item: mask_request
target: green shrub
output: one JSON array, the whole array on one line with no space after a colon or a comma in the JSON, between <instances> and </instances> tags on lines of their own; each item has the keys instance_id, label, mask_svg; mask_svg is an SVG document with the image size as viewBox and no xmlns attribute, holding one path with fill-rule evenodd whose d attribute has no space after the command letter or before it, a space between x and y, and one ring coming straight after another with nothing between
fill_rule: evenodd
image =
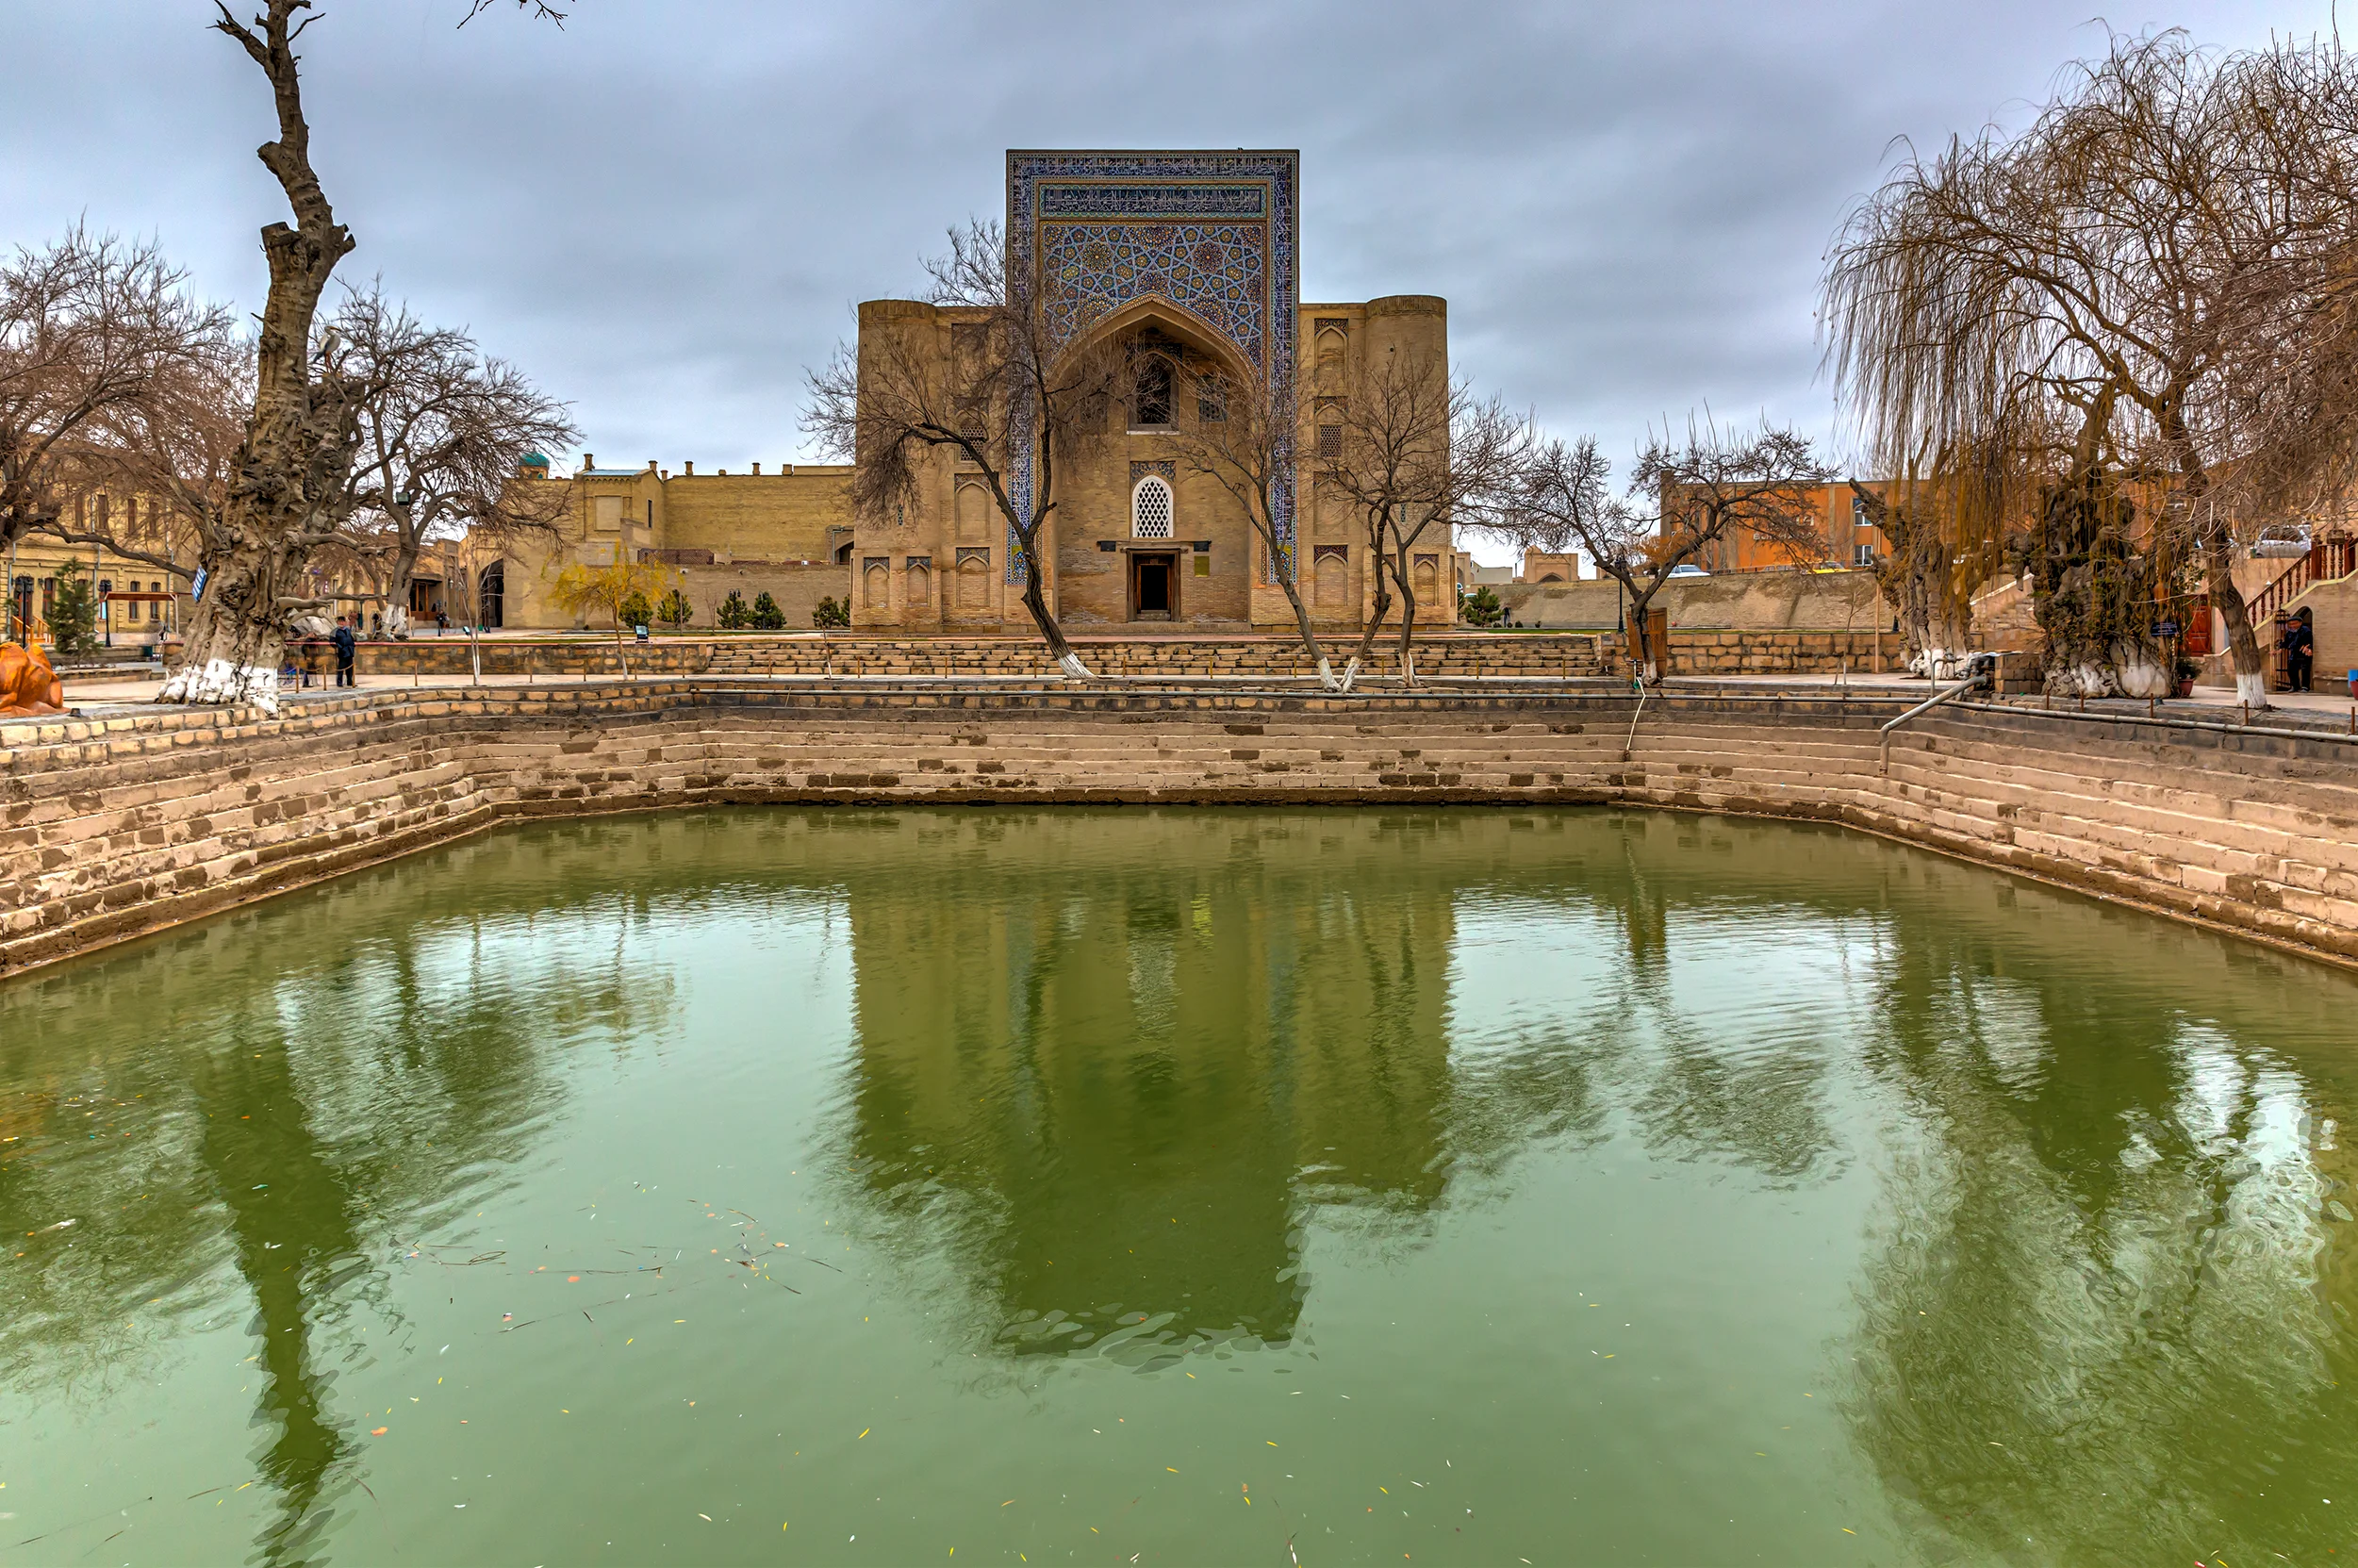
<instances>
[{"instance_id":1,"label":"green shrub","mask_svg":"<svg viewBox=\"0 0 2358 1568\"><path fill-rule=\"evenodd\" d=\"M684 591L674 586L665 597L657 609L657 618L663 623L675 629L686 626L693 618L693 609Z\"/></svg>"},{"instance_id":2,"label":"green shrub","mask_svg":"<svg viewBox=\"0 0 2358 1568\"><path fill-rule=\"evenodd\" d=\"M625 628L634 628L650 624L653 619L652 609L645 592L634 590L621 601L619 607L619 619Z\"/></svg>"},{"instance_id":3,"label":"green shrub","mask_svg":"<svg viewBox=\"0 0 2358 1568\"><path fill-rule=\"evenodd\" d=\"M783 629L785 620L783 613L770 593L765 590L757 596L750 613L752 627L767 631Z\"/></svg>"},{"instance_id":4,"label":"green shrub","mask_svg":"<svg viewBox=\"0 0 2358 1568\"><path fill-rule=\"evenodd\" d=\"M1498 625L1504 617L1504 608L1490 586L1482 586L1462 600L1460 605L1461 619L1469 625L1485 627Z\"/></svg>"},{"instance_id":5,"label":"green shrub","mask_svg":"<svg viewBox=\"0 0 2358 1568\"><path fill-rule=\"evenodd\" d=\"M723 629L744 629L749 623L750 612L740 593L733 588L717 610L717 624Z\"/></svg>"},{"instance_id":6,"label":"green shrub","mask_svg":"<svg viewBox=\"0 0 2358 1568\"><path fill-rule=\"evenodd\" d=\"M55 601L46 617L55 652L64 656L91 652L100 644L96 629L98 602L94 589L82 576L83 568L78 561L69 560L57 570Z\"/></svg>"},{"instance_id":7,"label":"green shrub","mask_svg":"<svg viewBox=\"0 0 2358 1568\"><path fill-rule=\"evenodd\" d=\"M813 613L813 625L819 628L848 628L850 624L848 596L841 600L831 597L821 597Z\"/></svg>"}]
</instances>

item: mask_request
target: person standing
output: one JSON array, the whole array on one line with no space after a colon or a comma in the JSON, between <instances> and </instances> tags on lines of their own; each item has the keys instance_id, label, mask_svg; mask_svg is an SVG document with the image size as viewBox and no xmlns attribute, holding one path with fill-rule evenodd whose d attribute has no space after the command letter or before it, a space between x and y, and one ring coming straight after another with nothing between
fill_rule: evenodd
<instances>
[{"instance_id":1,"label":"person standing","mask_svg":"<svg viewBox=\"0 0 2358 1568\"><path fill-rule=\"evenodd\" d=\"M336 686L340 687L357 687L355 663L357 639L346 617L339 616L330 640L336 652Z\"/></svg>"},{"instance_id":2,"label":"person standing","mask_svg":"<svg viewBox=\"0 0 2358 1568\"><path fill-rule=\"evenodd\" d=\"M2286 633L2285 641L2287 685L2290 690L2303 692L2312 690L2316 647L2313 614L2311 607L2303 606L2297 613Z\"/></svg>"}]
</instances>

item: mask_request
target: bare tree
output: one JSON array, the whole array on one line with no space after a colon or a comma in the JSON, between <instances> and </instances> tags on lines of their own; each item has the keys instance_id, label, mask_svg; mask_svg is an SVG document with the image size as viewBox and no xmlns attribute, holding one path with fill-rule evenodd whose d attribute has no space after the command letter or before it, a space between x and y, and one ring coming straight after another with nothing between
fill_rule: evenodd
<instances>
[{"instance_id":1,"label":"bare tree","mask_svg":"<svg viewBox=\"0 0 2358 1568\"><path fill-rule=\"evenodd\" d=\"M361 383L339 338L313 338L319 308L334 269L355 242L336 216L311 163L295 43L312 23L311 0L268 0L247 25L218 0L215 27L239 44L262 71L272 89L278 135L256 154L279 184L296 222L269 223L260 234L271 280L256 333L254 398L223 504L197 520L202 581L181 660L168 675L157 700L169 702L253 702L275 710L278 657L289 614L323 603L304 589L311 553L333 540L358 445ZM518 4L561 22L562 15L528 0Z\"/></svg>"},{"instance_id":2,"label":"bare tree","mask_svg":"<svg viewBox=\"0 0 2358 1568\"><path fill-rule=\"evenodd\" d=\"M1333 410L1337 432L1318 469L1319 479L1358 512L1371 568L1377 574L1372 610L1344 679L1346 685L1372 652L1396 588L1403 605L1395 652L1402 680L1414 684L1412 644L1417 605L1412 572L1415 546L1429 537L1445 546L1457 527L1492 531L1510 504L1534 444L1528 422L1510 413L1500 399L1477 400L1464 379L1452 379L1442 366L1389 353L1359 368Z\"/></svg>"},{"instance_id":3,"label":"bare tree","mask_svg":"<svg viewBox=\"0 0 2358 1568\"><path fill-rule=\"evenodd\" d=\"M355 242L335 215L310 162L294 42L310 24L308 0L269 0L249 27L222 5L214 26L239 43L262 70L272 90L279 135L256 154L279 183L297 222L271 223L261 233L271 280L256 341L256 388L224 505L200 520L202 581L181 661L167 677L158 700L175 702L256 701L274 710L278 656L288 612L315 602L297 595L311 551L333 537L332 509L349 476L357 421L341 357L333 345L315 361L311 327L333 269Z\"/></svg>"},{"instance_id":4,"label":"bare tree","mask_svg":"<svg viewBox=\"0 0 2358 1568\"><path fill-rule=\"evenodd\" d=\"M556 8L545 0L517 0L519 8L538 19L550 22L561 27L569 13ZM500 8L503 0L467 0L469 9L456 25L462 28L478 16Z\"/></svg>"},{"instance_id":5,"label":"bare tree","mask_svg":"<svg viewBox=\"0 0 2358 1568\"><path fill-rule=\"evenodd\" d=\"M484 355L464 331L428 327L372 286L353 291L329 322L324 336L341 340L361 388L359 448L339 510L345 517L342 544L385 583L387 630L404 636L411 585L421 552L430 541L466 534L487 545L552 535L570 504L569 487L520 480L517 464L527 452L561 450L579 436L564 405L544 396L518 367Z\"/></svg>"},{"instance_id":6,"label":"bare tree","mask_svg":"<svg viewBox=\"0 0 2358 1568\"><path fill-rule=\"evenodd\" d=\"M1061 478L1070 464L1103 446L1115 403L1121 359L1085 314L1067 321L1057 310L1052 280L1035 276L1031 257L1007 243L998 224L978 221L950 233L948 254L928 262L932 302L947 318L869 322L862 345L841 345L825 368L812 374L813 404L805 425L827 451L856 467L849 496L854 513L877 524L897 524L924 510L944 463L963 458L982 482L1015 541L1027 609L1059 666L1078 679L1091 676L1064 635L1045 595L1051 520L1063 500Z\"/></svg>"},{"instance_id":7,"label":"bare tree","mask_svg":"<svg viewBox=\"0 0 2358 1568\"><path fill-rule=\"evenodd\" d=\"M37 531L69 543L99 545L124 560L141 562L188 583L194 575L204 524L226 505L247 411L251 406L255 358L251 343L224 329L192 344L138 397L114 404L87 426L62 473L75 497ZM91 504L96 493L121 504Z\"/></svg>"},{"instance_id":8,"label":"bare tree","mask_svg":"<svg viewBox=\"0 0 2358 1568\"><path fill-rule=\"evenodd\" d=\"M1934 489L1933 502L1972 505L1942 522L1952 538L1970 549L1975 529L2017 528L2034 551L2064 552L2037 579L2063 591L2042 606L2053 688L2150 695L2168 689L2150 637L2173 554L2195 560L2226 626L2237 685L2246 701L2265 706L2264 661L2234 569L2262 503L2337 489L2347 479L2358 410L2349 309L2358 279L2350 237L2358 221L2357 92L2336 42L2281 41L2262 50L2209 55L2175 31L2113 41L2104 58L2075 67L2030 127L2012 137L1993 130L1906 162L1850 217L1829 260L1824 288L1830 369L1877 457L1898 468L1968 451L1994 461L1995 506L1972 484Z\"/></svg>"},{"instance_id":9,"label":"bare tree","mask_svg":"<svg viewBox=\"0 0 2358 1568\"><path fill-rule=\"evenodd\" d=\"M1635 662L1648 684L1661 680L1669 650L1653 646L1646 619L1651 602L1676 569L1740 534L1805 561L1823 555L1815 491L1832 472L1813 456L1809 441L1787 429L1766 424L1751 431L1723 432L1710 422L1690 422L1683 442L1653 437L1641 451L1624 498L1608 492L1608 467L1591 437L1546 442L1525 461L1514 505L1487 531L1555 553L1576 546L1620 583L1625 596Z\"/></svg>"},{"instance_id":10,"label":"bare tree","mask_svg":"<svg viewBox=\"0 0 2358 1568\"><path fill-rule=\"evenodd\" d=\"M1558 437L1534 443L1517 481L1511 503L1481 532L1515 548L1554 555L1583 553L1602 562L1608 553L1617 558L1641 552L1646 542L1638 531L1645 520L1617 501L1610 488L1611 463L1598 450L1594 437L1582 436L1569 442Z\"/></svg>"},{"instance_id":11,"label":"bare tree","mask_svg":"<svg viewBox=\"0 0 2358 1568\"><path fill-rule=\"evenodd\" d=\"M21 249L0 273L0 546L66 520L70 494L90 483L93 457L114 444L117 424L141 420L184 386L190 371L215 355L233 333L227 310L192 301L185 292L185 273L166 261L153 245L128 243L78 227L42 250Z\"/></svg>"},{"instance_id":12,"label":"bare tree","mask_svg":"<svg viewBox=\"0 0 2358 1568\"><path fill-rule=\"evenodd\" d=\"M1280 538L1276 519L1276 498L1294 470L1303 408L1291 388L1274 388L1259 376L1241 380L1212 366L1183 366L1199 414L1216 413L1178 428L1170 438L1178 460L1187 470L1212 480L1236 501L1259 536L1296 619L1297 632L1324 686L1333 690L1345 685L1332 670L1300 591L1300 540Z\"/></svg>"}]
</instances>

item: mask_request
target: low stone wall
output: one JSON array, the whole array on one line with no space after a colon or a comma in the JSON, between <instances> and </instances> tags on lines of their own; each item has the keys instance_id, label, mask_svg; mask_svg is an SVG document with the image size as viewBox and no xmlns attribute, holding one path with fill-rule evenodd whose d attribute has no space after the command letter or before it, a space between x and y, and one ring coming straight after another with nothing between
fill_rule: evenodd
<instances>
[{"instance_id":1,"label":"low stone wall","mask_svg":"<svg viewBox=\"0 0 2358 1568\"><path fill-rule=\"evenodd\" d=\"M1035 637L882 636L838 633L830 635L703 637L657 635L626 651L634 673L745 675L951 675L1025 677L1055 672L1044 644ZM1294 638L1080 638L1074 644L1093 668L1107 674L1190 676L1315 675ZM1608 639L1581 635L1534 636L1456 633L1416 640L1418 671L1438 675L1587 676L1609 673ZM485 673L578 677L620 672L613 640L491 638L479 644ZM464 636L423 636L402 642L363 642L355 660L361 673L461 676L470 670L470 646ZM294 657L322 672L333 670L333 653L324 642L295 645ZM1379 668L1393 668L1389 639L1377 648ZM1355 640L1328 650L1340 662Z\"/></svg>"},{"instance_id":2,"label":"low stone wall","mask_svg":"<svg viewBox=\"0 0 2358 1568\"><path fill-rule=\"evenodd\" d=\"M1905 664L1905 649L1900 636L1864 632L1674 631L1670 638L1670 675L1710 675L1829 673L1872 673ZM1628 639L1615 636L1616 651Z\"/></svg>"},{"instance_id":3,"label":"low stone wall","mask_svg":"<svg viewBox=\"0 0 2358 1568\"><path fill-rule=\"evenodd\" d=\"M1844 570L1817 572L1745 572L1678 578L1667 581L1653 598L1654 606L1667 610L1673 630L1787 632L1890 629L1894 619L1870 571ZM1625 594L1614 580L1600 578L1575 582L1510 584L1494 589L1510 619L1525 627L1603 630L1623 625Z\"/></svg>"},{"instance_id":4,"label":"low stone wall","mask_svg":"<svg viewBox=\"0 0 2358 1568\"><path fill-rule=\"evenodd\" d=\"M899 638L841 633L823 636L706 638L659 635L626 650L633 673L742 675L942 675L1027 677L1054 672L1044 645L1037 638L929 636ZM1865 632L1692 631L1673 629L1670 674L1701 675L1871 672L1902 660L1899 637ZM1626 671L1624 636L1617 633L1448 633L1416 639L1416 667L1421 675L1570 678L1621 675ZM1294 637L1073 639L1090 668L1113 675L1309 677L1316 672ZM479 645L486 673L562 677L619 673L621 656L611 640L494 638ZM424 637L403 642L365 642L356 661L362 673L458 675L469 672L471 656L465 637ZM319 643L298 645L293 655L321 673L333 669L333 652ZM1379 673L1393 668L1392 640L1378 642L1374 666ZM1326 643L1330 658L1340 664L1357 639L1339 636Z\"/></svg>"},{"instance_id":5,"label":"low stone wall","mask_svg":"<svg viewBox=\"0 0 2358 1568\"><path fill-rule=\"evenodd\" d=\"M1202 693L821 690L704 680L363 694L300 704L267 721L245 710L0 725L0 974L519 817L727 801L1621 802L1838 822L2336 958L2358 963L2358 745L2331 737L2230 734L2166 721L2108 721L1997 707L1943 709L1900 734L1882 770L1875 728L1897 704L1827 699L1655 696L1637 718L1626 697L1391 694L1361 699Z\"/></svg>"},{"instance_id":6,"label":"low stone wall","mask_svg":"<svg viewBox=\"0 0 2358 1568\"><path fill-rule=\"evenodd\" d=\"M623 655L610 636L602 639L579 638L541 641L503 638L484 639L478 646L483 670L486 674L574 676L620 673ZM446 636L424 635L405 641L362 641L355 650L355 668L363 674L467 675L471 668L469 640L455 634ZM631 673L701 674L710 667L713 643L704 639L655 637L644 646L632 642L626 650ZM289 656L316 674L332 674L335 663L332 648L324 640L289 644Z\"/></svg>"},{"instance_id":7,"label":"low stone wall","mask_svg":"<svg viewBox=\"0 0 2358 1568\"><path fill-rule=\"evenodd\" d=\"M1035 676L1056 672L1043 644L1035 639L927 637L901 639L847 636L794 641L769 641L717 646L709 668L715 674ZM1107 675L1188 677L1315 676L1315 667L1294 637L1205 639L1074 638L1075 648L1091 669ZM1595 635L1523 636L1447 634L1414 643L1418 673L1435 676L1583 677L1606 673L1609 655ZM1331 661L1345 660L1356 641L1325 644ZM1378 672L1393 668L1390 643L1376 651Z\"/></svg>"},{"instance_id":8,"label":"low stone wall","mask_svg":"<svg viewBox=\"0 0 2358 1568\"><path fill-rule=\"evenodd\" d=\"M849 602L854 569L848 564L743 559L727 561L665 566L666 579L676 582L692 604L695 621L707 626L718 625L718 609L732 590L738 593L746 605L751 607L763 592L769 592L790 629L809 629L819 600L829 598Z\"/></svg>"}]
</instances>

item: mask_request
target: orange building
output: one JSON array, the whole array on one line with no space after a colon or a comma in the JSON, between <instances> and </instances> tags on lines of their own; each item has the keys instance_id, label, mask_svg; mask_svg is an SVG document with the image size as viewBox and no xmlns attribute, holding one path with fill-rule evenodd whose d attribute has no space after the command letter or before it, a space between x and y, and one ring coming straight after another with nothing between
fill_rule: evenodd
<instances>
[{"instance_id":1,"label":"orange building","mask_svg":"<svg viewBox=\"0 0 2358 1568\"><path fill-rule=\"evenodd\" d=\"M1712 573L1802 569L1819 567L1865 567L1889 553L1889 546L1879 529L1868 520L1860 491L1884 495L1889 481L1840 481L1794 487L1818 527L1822 543L1814 553L1756 536L1752 531L1740 527L1695 557L1694 564ZM1661 513L1666 521L1681 515L1679 498L1673 487L1665 487Z\"/></svg>"}]
</instances>

